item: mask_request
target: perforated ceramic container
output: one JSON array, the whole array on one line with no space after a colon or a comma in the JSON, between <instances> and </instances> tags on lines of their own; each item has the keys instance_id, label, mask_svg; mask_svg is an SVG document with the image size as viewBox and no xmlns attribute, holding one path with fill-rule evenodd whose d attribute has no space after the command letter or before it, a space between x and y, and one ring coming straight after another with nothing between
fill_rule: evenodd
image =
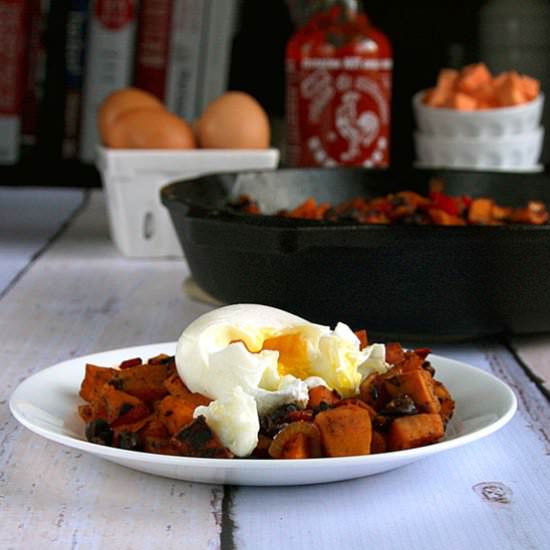
<instances>
[{"instance_id":1,"label":"perforated ceramic container","mask_svg":"<svg viewBox=\"0 0 550 550\"><path fill-rule=\"evenodd\" d=\"M422 90L413 96L412 104L418 130L427 135L445 137L468 138L503 137L534 132L540 124L544 102L544 94L542 93L530 102L513 107L506 107L472 111L460 111L453 109L431 107L422 103L422 98L426 91Z\"/></svg>"},{"instance_id":2,"label":"perforated ceramic container","mask_svg":"<svg viewBox=\"0 0 550 550\"><path fill-rule=\"evenodd\" d=\"M111 149L100 147L98 151L97 162L106 194L108 214L112 239L122 253L129 257L182 257L182 250L167 211L160 202L160 189L170 181L191 178L204 174L259 169L272 169L277 167L279 159L279 151L275 149L253 150L198 149L184 151L131 149L133 150Z\"/></svg>"}]
</instances>

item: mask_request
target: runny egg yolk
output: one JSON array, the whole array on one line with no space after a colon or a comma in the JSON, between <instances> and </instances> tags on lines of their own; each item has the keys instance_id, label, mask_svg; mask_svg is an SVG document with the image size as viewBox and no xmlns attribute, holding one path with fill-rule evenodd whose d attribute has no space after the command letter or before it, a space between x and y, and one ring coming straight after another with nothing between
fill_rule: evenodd
<instances>
[{"instance_id":1,"label":"runny egg yolk","mask_svg":"<svg viewBox=\"0 0 550 550\"><path fill-rule=\"evenodd\" d=\"M298 333L290 333L266 338L263 342L261 349L253 350L241 339L231 341L231 343L240 342L252 353L258 353L264 350L279 351L277 370L280 376L290 375L303 380L311 375L307 339L302 335Z\"/></svg>"},{"instance_id":2,"label":"runny egg yolk","mask_svg":"<svg viewBox=\"0 0 550 550\"><path fill-rule=\"evenodd\" d=\"M279 351L278 366L278 371L281 376L290 375L300 379L306 379L310 374L310 363L308 351L308 343L305 337L298 333L286 334L273 337L266 339L261 349Z\"/></svg>"}]
</instances>

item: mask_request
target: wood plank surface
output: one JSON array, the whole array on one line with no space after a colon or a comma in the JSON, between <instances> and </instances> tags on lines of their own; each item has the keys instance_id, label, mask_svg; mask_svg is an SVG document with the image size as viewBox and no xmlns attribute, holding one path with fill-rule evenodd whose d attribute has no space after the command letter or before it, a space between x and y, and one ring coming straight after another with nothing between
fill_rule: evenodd
<instances>
[{"instance_id":1,"label":"wood plank surface","mask_svg":"<svg viewBox=\"0 0 550 550\"><path fill-rule=\"evenodd\" d=\"M59 361L88 353L139 344L175 340L188 321L210 308L202 304L188 301L182 291L182 283L188 272L183 261L131 261L121 257L109 239L102 194L95 192L85 212L39 259L28 266L24 274L0 301L0 330L2 334L2 367L0 371L0 515L0 548L183 548L219 548L221 508L223 493L222 487L174 481L136 472L61 446L34 435L17 423L8 410L9 395L22 380L34 373Z\"/></svg>"},{"instance_id":2,"label":"wood plank surface","mask_svg":"<svg viewBox=\"0 0 550 550\"><path fill-rule=\"evenodd\" d=\"M185 260L130 260L121 256L110 241L103 194L94 190L85 208L38 256L31 256L19 277L0 298L0 329L3 353L0 378L0 548L165 549L362 549L371 547L396 550L427 549L547 549L550 533L547 511L550 504L550 411L547 399L502 343L489 341L434 347L434 352L475 365L506 381L518 397L519 411L504 429L482 440L387 473L357 480L305 487L263 488L202 485L142 474L45 440L20 426L10 414L6 403L15 387L28 376L59 361L97 351L175 340L189 322L213 306L190 298L181 285L190 276Z\"/></svg>"},{"instance_id":3,"label":"wood plank surface","mask_svg":"<svg viewBox=\"0 0 550 550\"><path fill-rule=\"evenodd\" d=\"M29 262L38 253L77 210L82 204L85 198L85 192L78 189L65 189L19 188L1 187L0 194L0 293Z\"/></svg>"},{"instance_id":4,"label":"wood plank surface","mask_svg":"<svg viewBox=\"0 0 550 550\"><path fill-rule=\"evenodd\" d=\"M294 549L363 549L372 547L386 550L415 548L456 550L476 548L510 550L549 548L550 524L546 519L550 493L550 413L547 401L510 355L497 343L439 346L433 350L439 354L469 363L497 375L513 388L519 401L519 411L509 424L498 432L482 440L377 476L326 485L297 488L267 489L242 487L231 489L235 547L241 549L276 549L287 543Z\"/></svg>"}]
</instances>

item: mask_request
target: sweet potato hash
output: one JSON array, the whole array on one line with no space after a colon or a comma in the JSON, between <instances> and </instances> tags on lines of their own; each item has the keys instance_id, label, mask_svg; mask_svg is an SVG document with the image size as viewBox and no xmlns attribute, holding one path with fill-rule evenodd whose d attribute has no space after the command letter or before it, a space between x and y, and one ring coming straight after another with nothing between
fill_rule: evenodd
<instances>
[{"instance_id":1,"label":"sweet potato hash","mask_svg":"<svg viewBox=\"0 0 550 550\"><path fill-rule=\"evenodd\" d=\"M444 193L435 181L428 196L406 190L374 198L356 197L336 205L328 203L318 203L315 198L310 197L292 209L278 211L273 215L282 217L337 222L347 221L362 224L401 224L451 226L519 224L540 225L549 223L549 215L544 203L537 201L529 201L525 207L511 207L499 205L491 198L473 198L467 195L453 196ZM229 209L252 214L262 214L261 209L255 201L247 195L242 195L228 205Z\"/></svg>"},{"instance_id":2,"label":"sweet potato hash","mask_svg":"<svg viewBox=\"0 0 550 550\"><path fill-rule=\"evenodd\" d=\"M307 407L300 409L296 404L285 405L260 418L260 428L257 447L249 458L264 459L293 459L363 455L408 449L434 443L444 436L446 426L453 413L455 403L446 387L434 378L435 370L427 359L430 349L404 350L399 343L388 343L386 347L386 361L391 367L382 374L372 373L362 381L358 395L344 399L335 391L321 385L310 389ZM87 364L79 395L87 402L77 411L85 424L85 434L88 441L117 448L169 455L209 458L234 458L233 454L224 447L203 416L193 417L196 406L210 404L209 397L189 391L177 374L173 356L159 355L144 362L139 358L130 359L113 368ZM358 331L363 346L367 345L366 331Z\"/></svg>"}]
</instances>

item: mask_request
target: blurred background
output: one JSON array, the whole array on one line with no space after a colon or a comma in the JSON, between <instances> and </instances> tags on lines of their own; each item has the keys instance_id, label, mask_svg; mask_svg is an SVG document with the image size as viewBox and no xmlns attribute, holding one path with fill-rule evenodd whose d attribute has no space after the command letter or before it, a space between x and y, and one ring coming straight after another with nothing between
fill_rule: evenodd
<instances>
[{"instance_id":1,"label":"blurred background","mask_svg":"<svg viewBox=\"0 0 550 550\"><path fill-rule=\"evenodd\" d=\"M226 89L246 91L257 99L268 113L272 126L272 144L282 149L284 163L285 46L295 29L285 0L123 0L69 0L61 3L50 0L0 0L0 185L98 186L102 183L93 162L93 131L95 111L106 90L133 84L163 93L169 108L192 120L210 98ZM498 65L526 72L539 79L543 90L548 89L550 76L550 15L550 0L496 0L447 3L434 0L399 1L395 0L366 0L361 3L371 21L391 39L394 60L391 125L391 166L409 167L414 161L412 95L421 89L433 86L441 67L459 68L471 62L486 61L491 69L502 70ZM160 66L152 62L171 48L180 67ZM169 74L171 70L178 73L171 83L158 76ZM549 161L546 148L542 159L547 170Z\"/></svg>"}]
</instances>

